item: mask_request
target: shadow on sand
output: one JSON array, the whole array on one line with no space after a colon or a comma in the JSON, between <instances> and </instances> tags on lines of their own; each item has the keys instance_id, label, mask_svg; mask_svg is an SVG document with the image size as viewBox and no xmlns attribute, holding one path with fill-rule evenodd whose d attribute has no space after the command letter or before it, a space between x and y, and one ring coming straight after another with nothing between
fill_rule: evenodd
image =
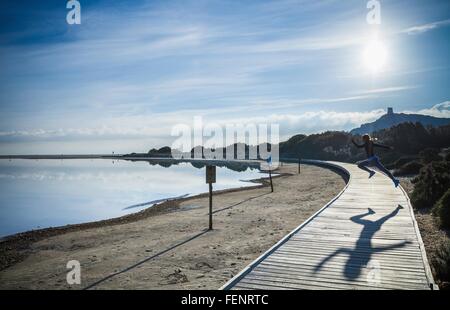
<instances>
[{"instance_id":1,"label":"shadow on sand","mask_svg":"<svg viewBox=\"0 0 450 310\"><path fill-rule=\"evenodd\" d=\"M158 253L144 259L128 267L117 272L115 272L85 287L84 290L87 290L92 288L103 282L104 282L120 274L124 273L141 265L148 261L153 259L164 254L189 242L200 237L208 232L208 230L203 230L203 231L191 237L172 246Z\"/></svg>"},{"instance_id":2,"label":"shadow on sand","mask_svg":"<svg viewBox=\"0 0 450 310\"><path fill-rule=\"evenodd\" d=\"M352 280L356 279L361 275L361 270L367 266L371 259L372 254L402 247L411 242L406 241L387 246L379 247L372 247L372 239L375 233L379 231L383 224L392 217L396 216L403 207L399 204L391 213L375 221L368 220L363 218L369 215L376 214L373 210L369 208L367 213L362 214L351 217L350 220L355 223L364 226L361 232L354 248L349 248L343 247L337 250L325 258L315 267L314 272L315 273L319 272L322 267L330 260L334 257L341 254L345 254L349 257L346 263L344 273L345 278Z\"/></svg>"}]
</instances>

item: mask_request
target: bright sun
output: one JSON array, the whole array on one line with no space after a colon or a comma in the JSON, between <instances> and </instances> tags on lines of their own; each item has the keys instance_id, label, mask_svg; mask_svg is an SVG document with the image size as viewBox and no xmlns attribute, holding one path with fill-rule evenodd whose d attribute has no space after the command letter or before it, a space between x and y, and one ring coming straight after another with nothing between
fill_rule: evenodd
<instances>
[{"instance_id":1,"label":"bright sun","mask_svg":"<svg viewBox=\"0 0 450 310\"><path fill-rule=\"evenodd\" d=\"M370 41L365 48L363 56L363 61L365 66L372 74L376 74L382 72L386 67L388 53L384 43L377 39L373 39L375 40Z\"/></svg>"}]
</instances>

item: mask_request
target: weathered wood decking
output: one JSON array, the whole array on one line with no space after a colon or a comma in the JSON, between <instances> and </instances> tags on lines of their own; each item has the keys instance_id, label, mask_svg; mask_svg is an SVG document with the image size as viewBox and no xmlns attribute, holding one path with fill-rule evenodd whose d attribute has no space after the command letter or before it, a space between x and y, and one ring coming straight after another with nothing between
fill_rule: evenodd
<instances>
[{"instance_id":1,"label":"weathered wood decking","mask_svg":"<svg viewBox=\"0 0 450 310\"><path fill-rule=\"evenodd\" d=\"M351 164L328 162L309 161L310 164L321 164L330 165L342 170L350 176L349 181L343 191L328 204L248 266L221 288L224 289L429 289L436 288L428 263L422 241L407 194L401 187L395 188L392 181L381 173L377 173L369 180L368 173Z\"/></svg>"}]
</instances>

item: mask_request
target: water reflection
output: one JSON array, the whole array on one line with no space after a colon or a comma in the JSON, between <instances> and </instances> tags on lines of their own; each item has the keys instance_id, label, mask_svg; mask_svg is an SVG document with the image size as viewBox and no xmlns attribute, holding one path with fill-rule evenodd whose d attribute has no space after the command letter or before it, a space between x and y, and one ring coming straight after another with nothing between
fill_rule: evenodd
<instances>
[{"instance_id":1,"label":"water reflection","mask_svg":"<svg viewBox=\"0 0 450 310\"><path fill-rule=\"evenodd\" d=\"M167 158L169 159L126 159L127 161L136 162L146 162L151 165L155 166L156 165L167 168L173 166L182 165L188 163L194 167L200 169L206 168L206 165L214 165L217 167L223 167L234 171L241 172L246 171L250 168L251 169L259 169L260 164L256 162L245 162L247 163L236 161L211 161L211 160L207 162L204 160L177 161Z\"/></svg>"},{"instance_id":2,"label":"water reflection","mask_svg":"<svg viewBox=\"0 0 450 310\"><path fill-rule=\"evenodd\" d=\"M0 160L0 236L33 229L92 221L120 216L141 210L161 201L182 196L193 195L207 191L204 173L205 162L185 163L176 163L172 161L138 160L128 161L120 160L94 159L36 160L14 159L12 160ZM228 188L254 185L244 181L261 177L258 169L246 167L241 163L218 163L217 174L217 184L213 187L218 190Z\"/></svg>"}]
</instances>

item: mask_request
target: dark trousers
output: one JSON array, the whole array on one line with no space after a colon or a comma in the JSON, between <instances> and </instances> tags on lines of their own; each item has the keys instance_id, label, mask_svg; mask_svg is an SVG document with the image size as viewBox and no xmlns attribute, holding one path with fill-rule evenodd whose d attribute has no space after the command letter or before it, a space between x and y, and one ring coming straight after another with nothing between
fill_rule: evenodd
<instances>
[{"instance_id":1,"label":"dark trousers","mask_svg":"<svg viewBox=\"0 0 450 310\"><path fill-rule=\"evenodd\" d=\"M395 178L388 169L385 168L381 163L378 157L379 156L374 155L374 156L368 158L368 159L360 161L357 162L358 167L370 173L374 172L366 167L370 166L374 166L384 173L390 178L395 181Z\"/></svg>"}]
</instances>

